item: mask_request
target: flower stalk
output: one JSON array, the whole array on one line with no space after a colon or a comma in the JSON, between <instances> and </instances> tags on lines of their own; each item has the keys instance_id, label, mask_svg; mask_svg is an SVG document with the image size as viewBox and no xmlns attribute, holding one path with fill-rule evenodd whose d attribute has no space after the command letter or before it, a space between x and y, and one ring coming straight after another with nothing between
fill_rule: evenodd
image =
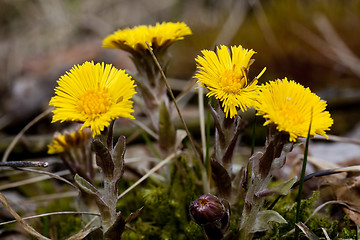
<instances>
[{"instance_id":1,"label":"flower stalk","mask_svg":"<svg viewBox=\"0 0 360 240\"><path fill-rule=\"evenodd\" d=\"M234 118L229 118L225 116L224 112L220 109L220 105L216 103L216 111L209 103L210 112L214 120L215 126L215 132L214 157L227 171L230 176L232 169L232 160L235 149L241 132L244 130L245 124L237 114Z\"/></svg>"},{"instance_id":2,"label":"flower stalk","mask_svg":"<svg viewBox=\"0 0 360 240\"><path fill-rule=\"evenodd\" d=\"M206 87L209 91L207 94L208 98L213 96L216 100L213 108L209 103L209 108L215 124L215 136L214 153L210 160L212 171L212 177L218 189L220 196L230 200L232 188L231 178L232 174L232 163L233 155L241 133L246 125L238 114L238 110L244 111L248 108L252 107L258 93L257 78L250 82L248 80L249 67L254 61L251 57L256 53L252 50L245 49L241 46L232 46L231 48L221 45L215 51L203 50L202 52L203 56L199 56L195 59L197 63L197 72L194 77L198 80L197 82L201 84L200 87ZM262 73L257 76L260 77Z\"/></svg>"},{"instance_id":3,"label":"flower stalk","mask_svg":"<svg viewBox=\"0 0 360 240\"><path fill-rule=\"evenodd\" d=\"M85 62L84 64L76 66L58 80L59 85L55 90L56 95L51 99L50 104L55 107L53 121L74 121L83 123L81 129L76 133L55 138L54 143L49 146L49 153L64 153L63 158L71 172L75 175L74 179L84 196L95 201L100 213L103 235L103 239L120 239L127 221L131 221L140 211L127 220L123 218L121 212L116 210L118 194L118 183L124 172L124 156L126 148L125 137L121 135L113 146L113 132L114 120L120 117L135 119L131 114L133 111L131 99L136 92L134 81L122 70L118 70L111 65L102 63ZM96 154L96 163L101 170L104 188L101 192L94 185L94 176L90 149ZM90 128L92 134L87 134L86 126ZM91 145L89 140L92 135Z\"/></svg>"},{"instance_id":4,"label":"flower stalk","mask_svg":"<svg viewBox=\"0 0 360 240\"><path fill-rule=\"evenodd\" d=\"M251 239L256 229L253 229L255 223L258 219L257 218L265 199L262 193L266 192L268 186L272 178L272 171L280 168L284 165L286 154L292 150L293 144L288 141L288 135L281 132L277 132L274 125L269 125L268 130L265 152L263 153L255 153L249 160L251 172L250 173L250 179L245 197L241 223L240 222L241 239Z\"/></svg>"}]
</instances>

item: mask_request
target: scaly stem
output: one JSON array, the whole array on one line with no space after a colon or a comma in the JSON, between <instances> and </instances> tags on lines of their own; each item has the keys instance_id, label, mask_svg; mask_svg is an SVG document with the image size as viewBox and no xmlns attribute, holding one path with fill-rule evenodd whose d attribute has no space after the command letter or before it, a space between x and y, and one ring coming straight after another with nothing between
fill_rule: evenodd
<instances>
[{"instance_id":1,"label":"scaly stem","mask_svg":"<svg viewBox=\"0 0 360 240\"><path fill-rule=\"evenodd\" d=\"M192 147L196 157L202 160L202 159L196 147L192 136L189 131L187 126L183 118L172 91L168 82L165 74L161 66L152 49L148 43L146 42L149 51L155 63L159 70L166 87L170 95L174 105L178 113L180 119L184 127L191 144Z\"/></svg>"},{"instance_id":2,"label":"scaly stem","mask_svg":"<svg viewBox=\"0 0 360 240\"><path fill-rule=\"evenodd\" d=\"M104 194L103 198L104 202L108 205L110 214L110 218L108 219L103 219L103 225L104 231L105 233L107 229L113 225L116 220L117 216L116 208L117 198L117 187L115 183L116 182L111 179L106 179L105 177L104 182L104 190L103 194Z\"/></svg>"},{"instance_id":3,"label":"scaly stem","mask_svg":"<svg viewBox=\"0 0 360 240\"><path fill-rule=\"evenodd\" d=\"M251 152L251 157L254 153L255 143L255 139L256 123L256 113L255 113L253 126L252 137Z\"/></svg>"},{"instance_id":4,"label":"scaly stem","mask_svg":"<svg viewBox=\"0 0 360 240\"><path fill-rule=\"evenodd\" d=\"M245 199L244 209L242 214L241 229L241 239L252 239L253 234L251 231L255 223L258 213L264 202L264 198L258 197L257 198L256 193L266 189L271 179L270 173L265 179L262 179L253 175L251 178L252 180L250 183Z\"/></svg>"},{"instance_id":5,"label":"scaly stem","mask_svg":"<svg viewBox=\"0 0 360 240\"><path fill-rule=\"evenodd\" d=\"M253 227L255 225L258 214L264 204L264 198L258 195L258 194L266 189L272 178L272 174L273 170L282 167L285 162L285 155L292 150L293 143L288 143L288 135L277 132L274 126L268 126L268 134L266 144L266 149L263 155L256 154L251 157L249 163L251 166L251 175L247 192L245 198L244 207L242 215L242 220L240 224L240 233L241 239L251 239L253 235Z\"/></svg>"}]
</instances>

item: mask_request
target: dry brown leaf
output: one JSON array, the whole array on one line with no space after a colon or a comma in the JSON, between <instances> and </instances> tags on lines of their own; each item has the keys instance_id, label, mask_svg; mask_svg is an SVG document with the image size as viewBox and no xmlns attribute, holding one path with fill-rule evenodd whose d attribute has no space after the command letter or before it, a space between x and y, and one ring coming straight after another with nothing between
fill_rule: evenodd
<instances>
[{"instance_id":1,"label":"dry brown leaf","mask_svg":"<svg viewBox=\"0 0 360 240\"><path fill-rule=\"evenodd\" d=\"M334 191L337 198L337 199L347 203L348 204L352 207L352 209L344 208L343 209L344 211L350 218L353 221L358 225L360 224L360 201L359 203L360 195L360 176L353 176L355 177L351 177L344 179L343 184L337 185Z\"/></svg>"},{"instance_id":2,"label":"dry brown leaf","mask_svg":"<svg viewBox=\"0 0 360 240\"><path fill-rule=\"evenodd\" d=\"M329 196L334 195L333 190L331 186L332 184L336 184L336 182L346 179L346 172L342 173L340 173L324 176L323 176L318 180L321 180L317 183L324 189L322 196L323 195L324 198L327 194ZM308 156L308 163L312 165L316 170L317 171L319 171L331 169L338 169L342 168L338 164L329 162L325 160ZM327 189L324 193L325 189L324 186L327 186L330 185L330 189Z\"/></svg>"}]
</instances>

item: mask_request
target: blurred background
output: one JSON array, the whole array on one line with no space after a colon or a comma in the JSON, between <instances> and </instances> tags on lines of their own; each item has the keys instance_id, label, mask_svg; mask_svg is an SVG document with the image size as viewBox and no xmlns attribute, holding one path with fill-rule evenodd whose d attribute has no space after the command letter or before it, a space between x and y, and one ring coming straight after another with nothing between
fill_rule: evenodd
<instances>
[{"instance_id":1,"label":"blurred background","mask_svg":"<svg viewBox=\"0 0 360 240\"><path fill-rule=\"evenodd\" d=\"M255 62L250 69L250 78L255 77L263 68L267 68L259 83L286 77L304 85L328 102L328 109L335 121L329 133L352 139L340 142L311 141L310 147L308 172L360 164L360 0L175 0L0 0L0 158L17 134L33 119L48 108L49 99L53 96L57 80L76 64L81 64L85 61L105 62L130 71L135 69L128 55L120 50L102 48L102 40L117 29L165 21L184 21L192 30L193 34L169 47L172 57L167 73L172 88L177 95L192 83L196 67L194 58L204 49L212 50L219 44L242 46L256 51ZM28 130L11 152L8 160L44 160L51 163L50 173L64 169L60 158L48 156L46 147L56 132L70 126L69 122L50 124L52 115L48 115ZM21 194L10 189L6 195L13 205L26 213L52 198L46 194L59 193L54 199L77 195L59 184L45 185L21 186ZM199 122L196 91L192 90L181 102L181 110L192 132L199 141ZM300 173L303 149L299 147L287 156L287 164L274 176L278 179L288 179ZM238 159L249 159L252 134L253 111L248 116L249 126L241 142ZM13 182L28 177L23 171L3 172L0 176L0 189L14 188ZM355 185L331 198L353 203L359 209L359 179ZM151 156L142 139L139 144L128 144L127 156ZM258 149L262 151L266 131L258 117L257 140ZM119 118L119 126L132 126L119 131L131 142L131 135L137 131L131 124ZM326 194L347 184L345 179L329 181L330 190L326 189ZM320 186L316 180L307 182L304 192L309 195ZM135 103L135 116L140 122L142 116ZM0 207L0 216L12 219L4 209ZM360 214L350 217L360 225ZM175 122L179 118L174 114ZM137 137L142 137L138 130ZM29 196L33 197L26 204ZM30 206L34 201L36 206Z\"/></svg>"},{"instance_id":2,"label":"blurred background","mask_svg":"<svg viewBox=\"0 0 360 240\"><path fill-rule=\"evenodd\" d=\"M191 80L195 70L195 58L202 49L213 49L217 44L238 45L256 50L255 61L250 71L250 77L255 77L265 66L267 69L260 82L286 77L293 79L314 91L329 103L328 108L335 122L330 134L343 135L355 130L360 118L360 1L313 0L273 1L247 0L240 1L228 0L219 1L215 0L101 0L0 0L0 124L1 154L8 143L8 138L16 134L37 115L47 109L49 100L53 95L57 79L75 64L80 64L87 60L102 61L130 71L135 70L126 53L119 50L101 48L102 40L119 28L131 27L141 24L153 24L164 21L183 21L192 28L193 34L174 44L170 49L173 57L168 70L168 77L173 80L174 89L178 91ZM60 125L50 125L51 117L29 129L28 134L47 134L51 136Z\"/></svg>"}]
</instances>

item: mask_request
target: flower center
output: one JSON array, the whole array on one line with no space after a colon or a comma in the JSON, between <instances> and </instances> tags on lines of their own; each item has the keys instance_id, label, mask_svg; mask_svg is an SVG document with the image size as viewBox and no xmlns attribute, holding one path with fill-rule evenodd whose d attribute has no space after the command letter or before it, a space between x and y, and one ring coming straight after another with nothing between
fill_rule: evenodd
<instances>
[{"instance_id":1,"label":"flower center","mask_svg":"<svg viewBox=\"0 0 360 240\"><path fill-rule=\"evenodd\" d=\"M281 108L279 112L279 113L281 117L288 126L296 126L300 124L304 121L303 116L303 114L300 114L299 108L295 106L292 101L290 97L286 97L286 100L284 104Z\"/></svg>"},{"instance_id":2,"label":"flower center","mask_svg":"<svg viewBox=\"0 0 360 240\"><path fill-rule=\"evenodd\" d=\"M80 98L78 105L80 111L84 114L91 119L94 119L100 115L107 112L112 104L113 103L107 89L92 89L94 90L89 90L82 96Z\"/></svg>"},{"instance_id":3,"label":"flower center","mask_svg":"<svg viewBox=\"0 0 360 240\"><path fill-rule=\"evenodd\" d=\"M234 69L226 69L223 73L221 77L221 85L222 89L226 92L235 93L239 93L246 83L246 78L242 73L241 71L236 71L235 68L235 64L233 68Z\"/></svg>"}]
</instances>

